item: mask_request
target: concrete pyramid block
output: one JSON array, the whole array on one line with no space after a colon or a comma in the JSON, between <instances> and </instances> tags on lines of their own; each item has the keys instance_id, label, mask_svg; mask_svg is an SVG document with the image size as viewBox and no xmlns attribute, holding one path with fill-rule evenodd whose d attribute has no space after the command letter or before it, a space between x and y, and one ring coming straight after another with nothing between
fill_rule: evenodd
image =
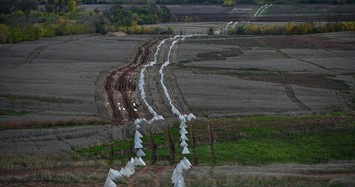
<instances>
[{"instance_id":1,"label":"concrete pyramid block","mask_svg":"<svg viewBox=\"0 0 355 187\"><path fill-rule=\"evenodd\" d=\"M183 160L187 166L188 165L190 168L192 166L191 162L185 157L184 156Z\"/></svg>"},{"instance_id":2,"label":"concrete pyramid block","mask_svg":"<svg viewBox=\"0 0 355 187\"><path fill-rule=\"evenodd\" d=\"M190 152L188 148L186 147L185 146L182 152L182 154L190 154Z\"/></svg>"},{"instance_id":3,"label":"concrete pyramid block","mask_svg":"<svg viewBox=\"0 0 355 187\"><path fill-rule=\"evenodd\" d=\"M187 120L190 121L191 121L197 118L194 114L191 113L187 115Z\"/></svg>"},{"instance_id":4,"label":"concrete pyramid block","mask_svg":"<svg viewBox=\"0 0 355 187\"><path fill-rule=\"evenodd\" d=\"M181 135L180 139L183 140L187 141L188 139L186 135L185 134L181 134Z\"/></svg>"},{"instance_id":5,"label":"concrete pyramid block","mask_svg":"<svg viewBox=\"0 0 355 187\"><path fill-rule=\"evenodd\" d=\"M186 128L187 127L186 123L182 121L179 126L180 130L182 128Z\"/></svg>"},{"instance_id":6,"label":"concrete pyramid block","mask_svg":"<svg viewBox=\"0 0 355 187\"><path fill-rule=\"evenodd\" d=\"M108 177L114 181L115 179L121 176L120 172L116 170L110 168L108 175Z\"/></svg>"},{"instance_id":7,"label":"concrete pyramid block","mask_svg":"<svg viewBox=\"0 0 355 187\"><path fill-rule=\"evenodd\" d=\"M135 142L143 143L143 141L139 138L135 138L134 141Z\"/></svg>"},{"instance_id":8,"label":"concrete pyramid block","mask_svg":"<svg viewBox=\"0 0 355 187\"><path fill-rule=\"evenodd\" d=\"M180 147L188 147L188 145L185 140L182 140L180 144Z\"/></svg>"},{"instance_id":9,"label":"concrete pyramid block","mask_svg":"<svg viewBox=\"0 0 355 187\"><path fill-rule=\"evenodd\" d=\"M185 128L181 128L179 132L181 134L187 134L188 133L186 129Z\"/></svg>"},{"instance_id":10,"label":"concrete pyramid block","mask_svg":"<svg viewBox=\"0 0 355 187\"><path fill-rule=\"evenodd\" d=\"M117 186L110 177L107 177L105 182L104 187L116 187Z\"/></svg>"},{"instance_id":11,"label":"concrete pyramid block","mask_svg":"<svg viewBox=\"0 0 355 187\"><path fill-rule=\"evenodd\" d=\"M138 149L136 153L137 156L139 157L146 156L146 155L143 151L142 149Z\"/></svg>"},{"instance_id":12,"label":"concrete pyramid block","mask_svg":"<svg viewBox=\"0 0 355 187\"><path fill-rule=\"evenodd\" d=\"M137 129L135 132L135 138L142 138L143 136Z\"/></svg>"},{"instance_id":13,"label":"concrete pyramid block","mask_svg":"<svg viewBox=\"0 0 355 187\"><path fill-rule=\"evenodd\" d=\"M179 115L179 118L180 122L186 122L186 120L184 116L185 115Z\"/></svg>"},{"instance_id":14,"label":"concrete pyramid block","mask_svg":"<svg viewBox=\"0 0 355 187\"><path fill-rule=\"evenodd\" d=\"M134 148L137 149L142 149L143 147L143 145L139 142L135 142Z\"/></svg>"}]
</instances>

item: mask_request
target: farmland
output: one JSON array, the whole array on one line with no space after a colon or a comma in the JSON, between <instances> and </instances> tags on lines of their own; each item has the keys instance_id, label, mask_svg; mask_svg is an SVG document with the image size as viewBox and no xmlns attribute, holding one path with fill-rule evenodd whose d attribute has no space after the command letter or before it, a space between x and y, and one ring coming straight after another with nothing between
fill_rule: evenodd
<instances>
[{"instance_id":1,"label":"farmland","mask_svg":"<svg viewBox=\"0 0 355 187\"><path fill-rule=\"evenodd\" d=\"M156 57L157 63L144 71L146 100L158 114L164 116L165 120L157 121L152 124L142 124L141 130L147 166L137 168L135 174L129 178L123 177L114 182L119 186L170 186L170 178L176 164L181 158L179 143L178 121L171 111L171 107L162 87L160 70L170 53L170 65L164 69L164 82L173 104L183 114L193 113L199 118L187 126L191 155L187 156L193 165L192 169L184 173L186 186L278 186L286 184L293 186L354 186L354 156L355 60L355 32L338 32L306 35L279 36L227 35L196 36L182 40L169 52L172 41L168 35L127 35L115 33L100 35L63 36L16 44L5 44L0 46L0 153L0 186L103 186L109 168L120 169L134 155L132 138L134 133L133 120L138 117L152 118L141 98L138 82L143 65L154 60L154 54L160 41L166 39ZM332 7L334 16L327 16L323 9L329 5L274 5L264 16L252 18L257 5L244 5L240 7L220 7L209 5L169 5L176 21L188 18L198 22L176 22L149 26L173 27L175 34L206 33L211 26L214 30L224 29L227 21L237 21L236 17L245 21L284 21L286 12L292 13L294 22L305 21L310 14L319 17L318 21L338 18L345 21L353 19L353 5L343 8ZM229 16L209 18L200 7L208 7L213 17L223 12ZM170 138L174 143L174 153L169 145ZM108 6L99 5L103 10Z\"/></svg>"}]
</instances>

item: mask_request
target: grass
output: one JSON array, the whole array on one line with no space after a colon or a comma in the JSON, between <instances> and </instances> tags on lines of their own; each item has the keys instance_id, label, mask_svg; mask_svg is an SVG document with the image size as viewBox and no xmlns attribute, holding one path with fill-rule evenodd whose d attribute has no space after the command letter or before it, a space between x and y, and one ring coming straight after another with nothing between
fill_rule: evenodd
<instances>
[{"instance_id":1,"label":"grass","mask_svg":"<svg viewBox=\"0 0 355 187\"><path fill-rule=\"evenodd\" d=\"M22 116L26 114L26 112L22 111L5 110L0 110L0 116L5 116L3 115L8 116Z\"/></svg>"},{"instance_id":2,"label":"grass","mask_svg":"<svg viewBox=\"0 0 355 187\"><path fill-rule=\"evenodd\" d=\"M106 122L100 119L91 118L93 119L79 120L72 119L66 120L57 120L53 121L49 120L35 121L9 121L1 123L0 124L0 131L2 130L15 129L27 129L32 128L30 129L37 128L49 128L68 127L87 126L92 125L96 125L103 124ZM22 115L22 113L18 114L18 113L11 112L14 114Z\"/></svg>"},{"instance_id":3,"label":"grass","mask_svg":"<svg viewBox=\"0 0 355 187\"><path fill-rule=\"evenodd\" d=\"M221 165L233 163L248 165L254 165L274 163L297 163L312 164L321 163L338 160L355 160L355 118L353 114L335 113L328 114L316 114L301 116L257 116L238 118L225 118L208 120L213 130L215 142L214 146L217 165ZM110 144L100 145L88 148L80 149L75 152L82 157L89 158L113 160L119 161L124 164L135 153L129 151L130 145L133 145L133 141L125 141L119 140ZM211 161L206 126L208 122L205 120L194 122L197 146L196 153L200 165L210 165ZM153 134L153 139L158 146L157 153L158 161L157 165L164 165L168 164L167 160L170 151L168 145L165 133ZM178 161L181 156L182 149L178 146L179 140L178 127L177 125L169 129L175 144L175 160ZM150 141L150 137L144 136L143 140L144 144L144 151L147 155L144 159L148 165L151 158ZM114 154L112 155L111 145L113 145ZM188 143L191 145L191 139ZM190 129L187 130L191 133Z\"/></svg>"}]
</instances>

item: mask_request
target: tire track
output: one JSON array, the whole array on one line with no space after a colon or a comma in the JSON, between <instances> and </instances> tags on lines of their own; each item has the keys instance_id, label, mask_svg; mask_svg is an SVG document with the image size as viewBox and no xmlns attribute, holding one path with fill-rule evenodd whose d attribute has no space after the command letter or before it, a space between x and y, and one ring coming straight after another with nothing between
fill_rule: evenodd
<instances>
[{"instance_id":1,"label":"tire track","mask_svg":"<svg viewBox=\"0 0 355 187\"><path fill-rule=\"evenodd\" d=\"M144 43L143 45L138 48L138 52L134 59L131 63L112 72L107 76L104 86L106 96L107 106L109 109L111 116L113 125L121 125L126 122L131 121L138 117L137 110L133 104L135 100L135 93L136 89L137 81L138 70L139 66L146 62L150 57L153 52L152 47L154 45L158 42L158 39L154 39Z\"/></svg>"},{"instance_id":2,"label":"tire track","mask_svg":"<svg viewBox=\"0 0 355 187\"><path fill-rule=\"evenodd\" d=\"M292 88L289 84L283 84L283 86L285 89L286 96L292 101L295 103L304 110L309 111L311 111L311 108L306 105L299 100L296 96Z\"/></svg>"},{"instance_id":3,"label":"tire track","mask_svg":"<svg viewBox=\"0 0 355 187\"><path fill-rule=\"evenodd\" d=\"M29 64L33 62L38 56L41 52L42 51L46 48L47 48L47 45L43 45L38 47L37 47L31 51L31 52L23 61L23 63L27 63Z\"/></svg>"}]
</instances>

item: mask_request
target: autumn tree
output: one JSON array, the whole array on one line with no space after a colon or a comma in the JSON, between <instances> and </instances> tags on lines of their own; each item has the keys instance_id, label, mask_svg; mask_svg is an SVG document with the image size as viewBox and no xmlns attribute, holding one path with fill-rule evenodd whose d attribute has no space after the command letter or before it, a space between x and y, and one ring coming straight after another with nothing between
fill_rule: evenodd
<instances>
[{"instance_id":1,"label":"autumn tree","mask_svg":"<svg viewBox=\"0 0 355 187\"><path fill-rule=\"evenodd\" d=\"M234 6L236 2L234 1L236 0L224 0L223 2L223 6Z\"/></svg>"}]
</instances>

